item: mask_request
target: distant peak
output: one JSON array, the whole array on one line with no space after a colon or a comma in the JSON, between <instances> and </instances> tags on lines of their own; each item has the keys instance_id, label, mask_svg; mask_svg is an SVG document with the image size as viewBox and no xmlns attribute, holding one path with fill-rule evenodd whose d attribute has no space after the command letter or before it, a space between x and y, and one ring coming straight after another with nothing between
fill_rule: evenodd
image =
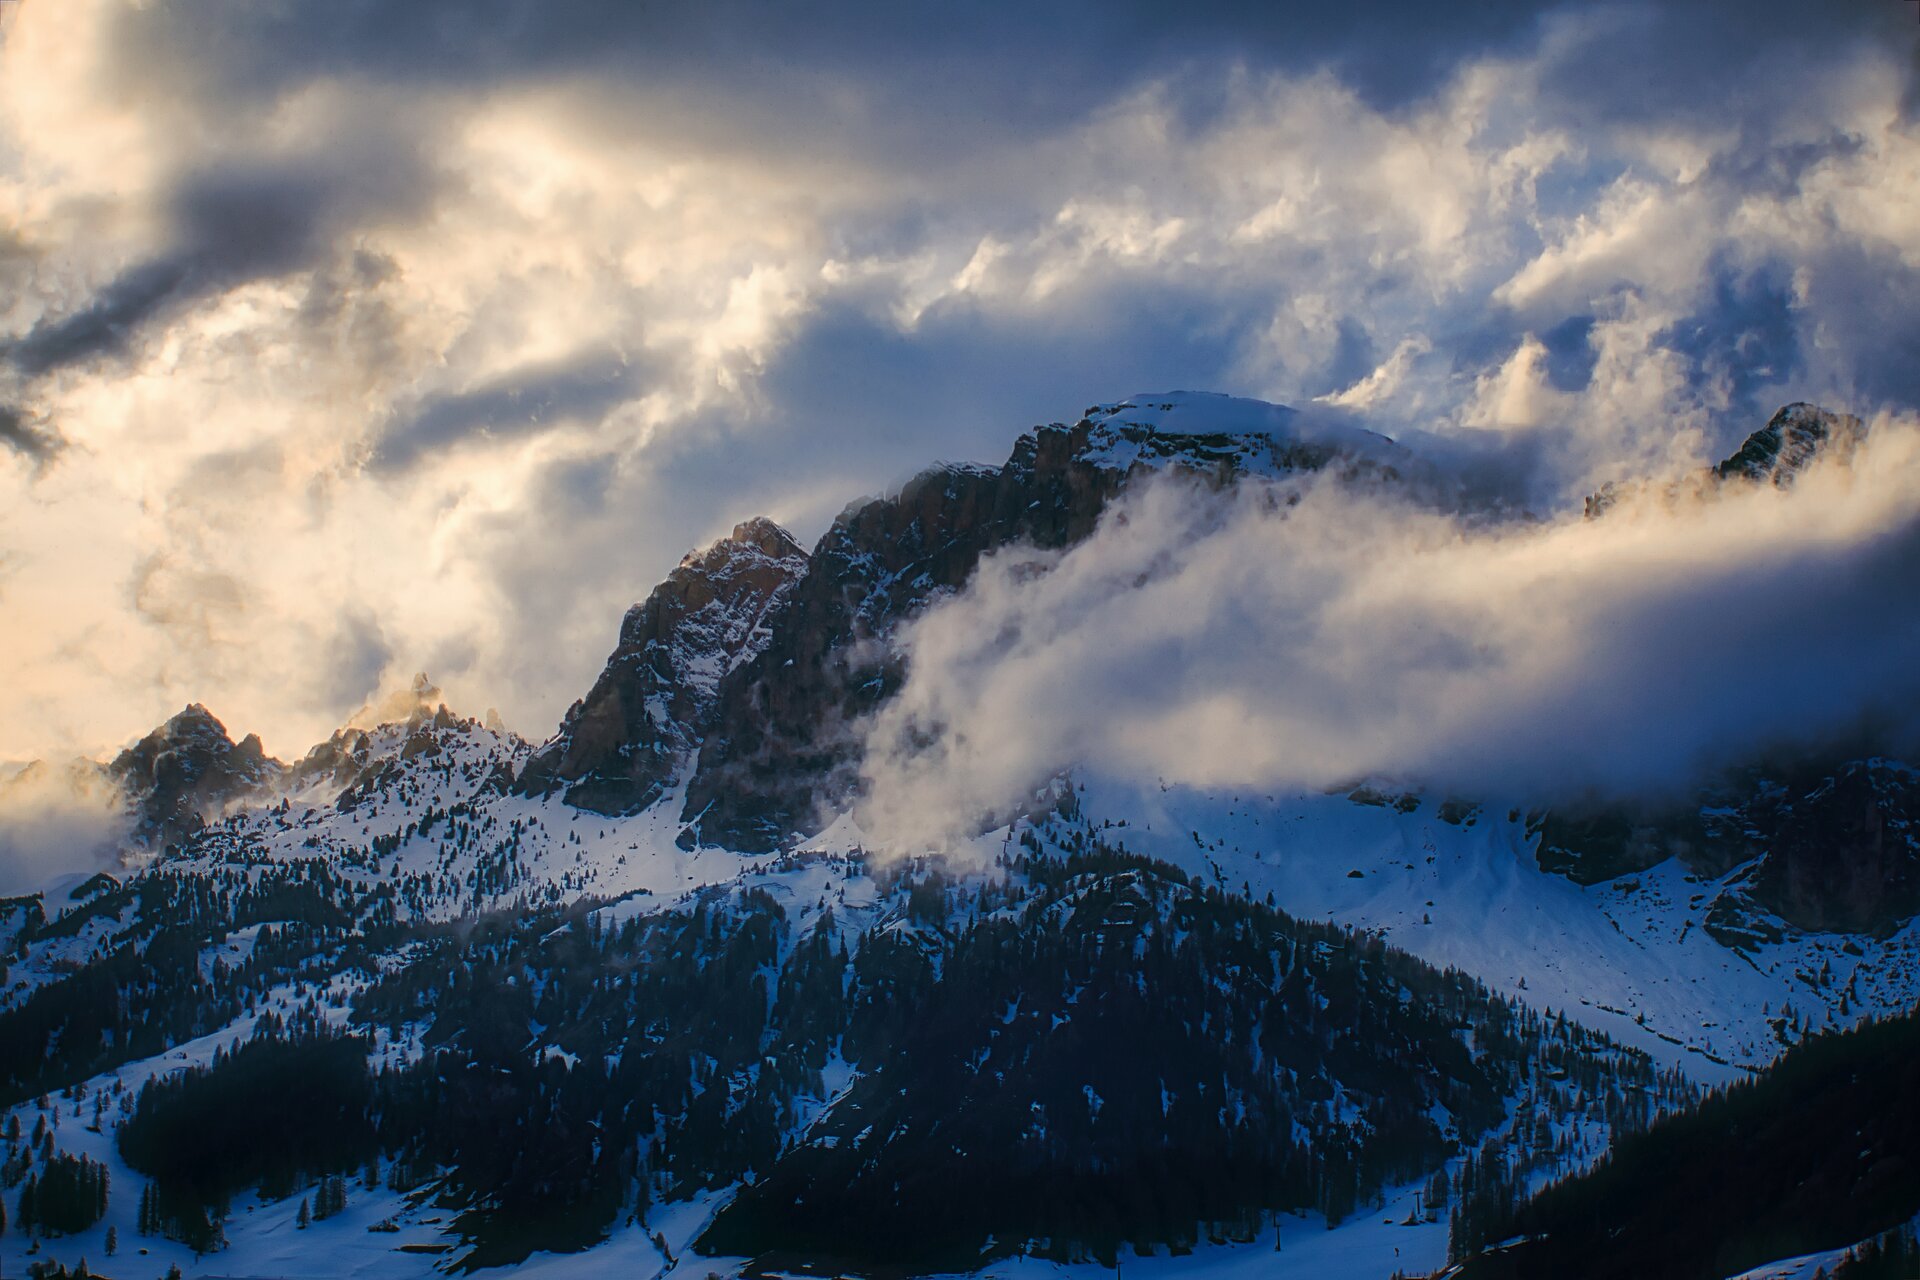
<instances>
[{"instance_id":1,"label":"distant peak","mask_svg":"<svg viewBox=\"0 0 1920 1280\"><path fill-rule=\"evenodd\" d=\"M139 744L151 750L171 749L190 744L202 744L211 749L224 749L232 746L232 741L223 723L202 704L195 702L188 705L150 732Z\"/></svg>"},{"instance_id":2,"label":"distant peak","mask_svg":"<svg viewBox=\"0 0 1920 1280\"><path fill-rule=\"evenodd\" d=\"M1865 434L1865 425L1858 417L1833 411L1805 402L1795 402L1780 409L1764 427L1749 435L1739 450L1713 469L1721 479L1741 478L1787 486L1820 455L1832 448L1851 449Z\"/></svg>"},{"instance_id":3,"label":"distant peak","mask_svg":"<svg viewBox=\"0 0 1920 1280\"><path fill-rule=\"evenodd\" d=\"M164 726L170 733L185 729L208 728L218 731L224 735L225 729L224 724L202 704L195 702L189 704L181 711L166 721Z\"/></svg>"}]
</instances>

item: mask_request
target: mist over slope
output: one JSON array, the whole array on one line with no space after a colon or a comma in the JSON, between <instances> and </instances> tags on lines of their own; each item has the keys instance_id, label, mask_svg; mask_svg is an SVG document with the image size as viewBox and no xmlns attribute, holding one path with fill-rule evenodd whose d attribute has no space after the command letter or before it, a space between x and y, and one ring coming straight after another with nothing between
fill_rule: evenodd
<instances>
[{"instance_id":1,"label":"mist over slope","mask_svg":"<svg viewBox=\"0 0 1920 1280\"><path fill-rule=\"evenodd\" d=\"M1524 794L1545 805L1582 797L1675 796L1719 770L1782 752L1913 741L1920 682L1920 432L1911 421L1884 420L1859 443L1806 449L1780 485L1737 469L1610 492L1599 515L1576 509L1536 516L1441 504L1395 474L1321 472L1216 486L1203 474L1172 475L1128 490L1087 539L1063 551L1016 546L987 555L964 591L934 603L899 635L909 674L867 731L863 821L876 836L933 845L1019 803L1054 772L1078 763L1141 781L1258 788L1331 787L1377 777L1457 795Z\"/></svg>"}]
</instances>

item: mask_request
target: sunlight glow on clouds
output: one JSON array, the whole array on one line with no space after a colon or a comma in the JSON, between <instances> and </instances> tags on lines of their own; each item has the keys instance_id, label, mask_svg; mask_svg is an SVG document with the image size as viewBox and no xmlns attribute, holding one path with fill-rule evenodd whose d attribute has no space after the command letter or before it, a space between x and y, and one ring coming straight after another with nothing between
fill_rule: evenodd
<instances>
[{"instance_id":1,"label":"sunlight glow on clouds","mask_svg":"<svg viewBox=\"0 0 1920 1280\"><path fill-rule=\"evenodd\" d=\"M694 545L762 512L812 537L844 502L938 456L999 460L1019 429L1141 385L1188 385L1362 409L1388 433L1533 432L1550 443L1534 500L1549 508L1598 478L1678 467L1725 448L1784 400L1810 397L1864 414L1920 400L1920 162L1909 37L1878 11L1805 36L1787 6L1498 6L1452 23L1408 6L1408 30L1437 60L1379 64L1334 17L1255 20L1200 11L1182 28L1131 4L1088 8L1055 30L1032 14L954 24L922 41L854 5L796 27L729 14L567 3L235 6L226 0L25 0L7 21L0 50L0 443L0 627L14 676L0 692L0 759L106 749L196 699L282 755L302 751L376 691L425 668L468 710L496 704L522 733L543 737L602 662L621 612ZM1741 15L1722 42L1682 38L1719 12Z\"/></svg>"}]
</instances>

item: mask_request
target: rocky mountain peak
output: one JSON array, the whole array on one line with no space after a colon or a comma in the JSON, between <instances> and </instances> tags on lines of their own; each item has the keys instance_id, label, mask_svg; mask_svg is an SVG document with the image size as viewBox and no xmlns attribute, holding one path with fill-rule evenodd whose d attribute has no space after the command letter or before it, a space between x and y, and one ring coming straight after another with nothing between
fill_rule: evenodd
<instances>
[{"instance_id":1,"label":"rocky mountain peak","mask_svg":"<svg viewBox=\"0 0 1920 1280\"><path fill-rule=\"evenodd\" d=\"M677 781L708 731L719 683L731 671L763 650L769 637L767 622L806 571L808 556L788 532L770 519L756 518L737 524L729 535L684 557L678 567L623 619L617 646L589 694L570 708L556 736L531 759L515 785L526 793L543 793L564 787L570 804L603 812L631 812L653 802Z\"/></svg>"},{"instance_id":2,"label":"rocky mountain peak","mask_svg":"<svg viewBox=\"0 0 1920 1280\"><path fill-rule=\"evenodd\" d=\"M1740 449L1718 464L1690 478L1708 484L1728 482L1770 483L1787 488L1815 459L1833 449L1849 454L1867 434L1865 424L1856 416L1839 413L1804 402L1795 402L1778 410L1766 425L1748 436ZM1585 499L1586 517L1599 518L1631 494L1647 492L1649 481L1608 482ZM1665 491L1674 495L1685 489L1687 481L1669 483Z\"/></svg>"},{"instance_id":3,"label":"rocky mountain peak","mask_svg":"<svg viewBox=\"0 0 1920 1280\"><path fill-rule=\"evenodd\" d=\"M1778 486L1787 486L1819 456L1831 449L1850 451L1865 435L1866 427L1857 416L1835 412L1804 402L1797 402L1781 408L1765 426L1749 436L1738 451L1713 469L1720 479L1744 479L1758 482L1769 481Z\"/></svg>"},{"instance_id":4,"label":"rocky mountain peak","mask_svg":"<svg viewBox=\"0 0 1920 1280\"><path fill-rule=\"evenodd\" d=\"M174 742L185 742L197 740L212 742L216 741L232 746L224 726L204 705L196 702L188 705L157 728L154 733Z\"/></svg>"},{"instance_id":5,"label":"rocky mountain peak","mask_svg":"<svg viewBox=\"0 0 1920 1280\"><path fill-rule=\"evenodd\" d=\"M894 493L848 507L821 540L802 581L770 621L771 637L760 656L742 664L721 683L713 725L687 789L687 838L744 850L763 850L818 828L849 799L856 780L858 746L852 726L890 697L904 676L904 660L888 641L898 624L938 597L962 588L985 553L1016 542L1063 549L1090 535L1107 506L1129 483L1146 474L1180 470L1219 485L1250 475L1275 477L1337 465L1382 469L1405 462L1408 453L1384 437L1258 401L1189 392L1165 392L1093 406L1075 423L1039 425L1017 439L1004 466L942 465L923 472Z\"/></svg>"},{"instance_id":6,"label":"rocky mountain peak","mask_svg":"<svg viewBox=\"0 0 1920 1280\"><path fill-rule=\"evenodd\" d=\"M235 744L222 723L198 703L190 705L120 754L107 766L108 777L123 790L135 815L135 839L159 845L189 835L205 822L206 816L228 802L275 779L284 767L268 755L257 735L250 734Z\"/></svg>"},{"instance_id":7,"label":"rocky mountain peak","mask_svg":"<svg viewBox=\"0 0 1920 1280\"><path fill-rule=\"evenodd\" d=\"M730 534L705 549L691 552L683 558L682 565L699 564L707 571L736 557L742 549L750 549L771 560L781 560L797 554L804 555L805 551L787 530L769 518L757 516L735 525Z\"/></svg>"}]
</instances>

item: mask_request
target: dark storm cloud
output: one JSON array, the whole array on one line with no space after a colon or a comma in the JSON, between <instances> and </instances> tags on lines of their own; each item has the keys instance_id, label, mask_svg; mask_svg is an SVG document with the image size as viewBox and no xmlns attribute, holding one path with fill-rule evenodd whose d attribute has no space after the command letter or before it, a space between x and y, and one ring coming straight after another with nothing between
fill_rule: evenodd
<instances>
[{"instance_id":1,"label":"dark storm cloud","mask_svg":"<svg viewBox=\"0 0 1920 1280\"><path fill-rule=\"evenodd\" d=\"M648 366L619 353L596 350L553 363L518 369L469 390L432 395L383 432L372 462L376 470L401 471L443 450L478 437L501 438L530 434L572 422L596 420L606 412L640 393Z\"/></svg>"},{"instance_id":2,"label":"dark storm cloud","mask_svg":"<svg viewBox=\"0 0 1920 1280\"><path fill-rule=\"evenodd\" d=\"M1549 15L1579 15L1588 27L1546 70L1552 84L1540 121L1575 126L1687 121L1740 128L1749 116L1780 112L1780 78L1813 73L1822 55L1842 46L1914 39L1897 6L1878 0L1837 0L1809 22L1805 0L1706 0L1583 7L1514 0L1451 6L1404 2L1319 6L1211 2L1174 8L1138 0L1006 6L846 3L803 8L724 3L640 5L600 0L423 0L343 4L296 0L265 7L234 0L185 0L127 9L115 28L113 70L131 86L207 118L262 110L321 80L477 91L558 78L590 85L611 121L627 110L670 119L691 136L767 151L857 153L907 171L941 171L970 148L1073 125L1148 79L1168 79L1175 127L1201 134L1222 108L1227 65L1296 71L1329 67L1376 105L1399 107L1432 92L1468 55L1528 50ZM121 349L147 317L244 280L305 264L367 211L367 201L341 201L341 165L290 168L250 192L200 178L184 184L175 201L183 230L178 250L129 270L76 312L45 321L14 346L14 365L31 374ZM938 233L938 213L905 202L833 231L848 250L904 251ZM394 466L471 428L487 394L427 407L379 456ZM1729 187L1792 185L1804 168L1850 140L1837 138L1723 160L1747 169L1714 176ZM1561 390L1583 387L1590 363L1577 332L1583 309L1529 319L1553 353L1548 375ZM1359 317L1344 318L1336 360L1296 386L1314 395L1363 377L1380 340ZM1588 200L1598 173L1561 175L1570 199ZM1497 326L1506 340L1525 330L1517 323Z\"/></svg>"},{"instance_id":3,"label":"dark storm cloud","mask_svg":"<svg viewBox=\"0 0 1920 1280\"><path fill-rule=\"evenodd\" d=\"M638 5L612 0L431 0L343 5L315 0L261 6L234 0L201 0L131 10L117 33L122 72L137 77L163 77L177 91L236 102L270 99L317 78L360 76L458 86L594 71L683 91L723 88L729 99L766 108L827 108L850 82L867 93L875 132L958 121L1035 126L1074 117L1109 99L1115 86L1190 60L1239 60L1297 70L1330 64L1379 102L1398 103L1425 92L1464 54L1513 43L1531 31L1541 8L1535 0L1487 0L1471 5L1439 6L1403 0L1367 5L1281 5L1202 0L1176 7L1144 0L1078 0L1018 6L866 1L809 6L771 6L746 0Z\"/></svg>"},{"instance_id":4,"label":"dark storm cloud","mask_svg":"<svg viewBox=\"0 0 1920 1280\"><path fill-rule=\"evenodd\" d=\"M63 441L50 427L32 421L17 407L0 405L0 442L37 467L43 467L55 457L63 446Z\"/></svg>"},{"instance_id":5,"label":"dark storm cloud","mask_svg":"<svg viewBox=\"0 0 1920 1280\"><path fill-rule=\"evenodd\" d=\"M247 162L219 162L183 174L164 195L163 219L172 232L165 252L125 269L74 310L41 319L26 334L0 348L0 353L18 373L31 378L96 359L123 356L142 328L176 310L254 280L272 278L317 265L331 257L339 239L367 220L420 209L430 198L435 179L431 169L403 139L360 136L330 140L330 148L316 154L278 156Z\"/></svg>"},{"instance_id":6,"label":"dark storm cloud","mask_svg":"<svg viewBox=\"0 0 1920 1280\"><path fill-rule=\"evenodd\" d=\"M1920 48L1920 36L1909 4L1869 0L1669 0L1665 3L1562 6L1567 13L1586 13L1594 21L1590 35L1549 67L1558 109L1544 117L1588 127L1627 124L1695 127L1739 125L1753 117L1791 114L1800 105L1779 86L1818 77L1827 58L1851 47L1875 46L1906 51Z\"/></svg>"},{"instance_id":7,"label":"dark storm cloud","mask_svg":"<svg viewBox=\"0 0 1920 1280\"><path fill-rule=\"evenodd\" d=\"M967 142L965 127L1048 127L1109 101L1116 87L1194 61L1296 71L1330 67L1377 105L1392 108L1426 95L1467 55L1516 50L1537 33L1540 15L1566 6L1516 0L1447 5L1410 0L1324 5L1202 0L1174 7L1151 0L1068 0L1026 5L954 5L925 0L864 0L808 6L770 6L749 0L641 5L617 0L417 0L347 4L300 0L266 6L235 0L185 0L130 9L117 34L120 74L164 81L172 91L230 103L270 100L317 78L368 76L411 84L474 85L592 71L711 98L719 94L769 123L844 108L848 86L861 90L871 133L943 131L945 149ZM1598 5L1586 11L1612 16L1620 57L1578 57L1559 69L1569 100L1623 119L1710 112L1741 86L1745 69L1780 56L1804 58L1849 42L1909 37L1912 15L1888 0L1667 0L1659 5ZM1204 114L1208 95L1197 83L1191 105Z\"/></svg>"},{"instance_id":8,"label":"dark storm cloud","mask_svg":"<svg viewBox=\"0 0 1920 1280\"><path fill-rule=\"evenodd\" d=\"M194 273L188 260L170 257L134 266L103 287L82 307L66 315L39 322L26 335L3 348L12 367L31 378L91 358L123 354L134 331L178 295Z\"/></svg>"}]
</instances>

